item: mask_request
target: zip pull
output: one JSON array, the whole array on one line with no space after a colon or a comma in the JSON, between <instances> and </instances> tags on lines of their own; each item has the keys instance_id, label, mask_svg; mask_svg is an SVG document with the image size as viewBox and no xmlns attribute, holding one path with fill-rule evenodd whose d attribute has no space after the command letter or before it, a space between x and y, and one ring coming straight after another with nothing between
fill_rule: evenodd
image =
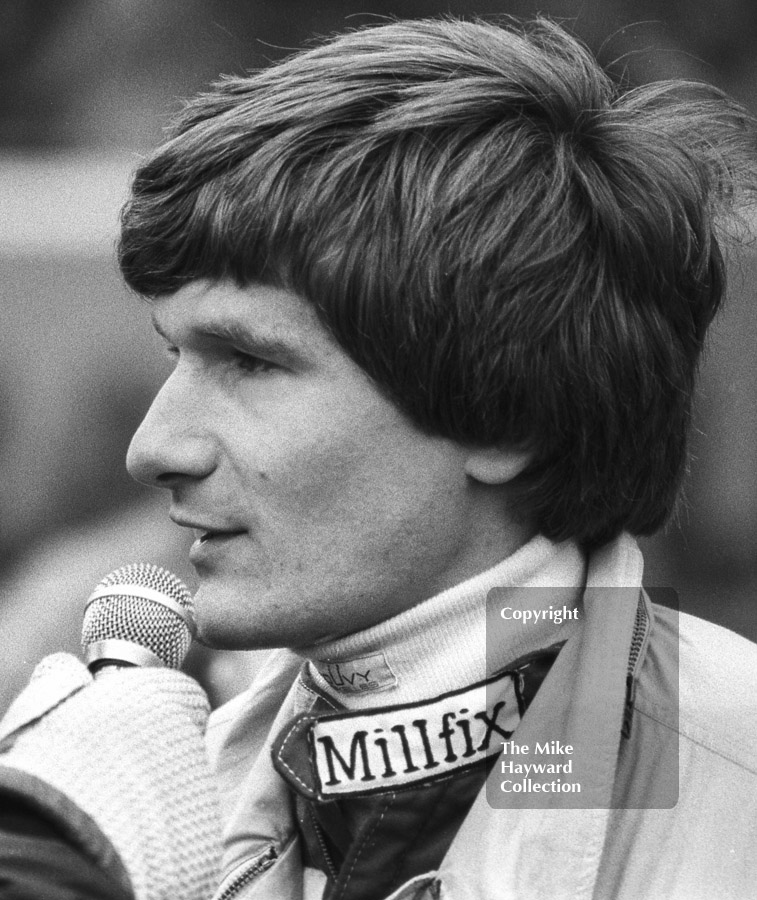
<instances>
[{"instance_id":1,"label":"zip pull","mask_svg":"<svg viewBox=\"0 0 757 900\"><path fill-rule=\"evenodd\" d=\"M621 734L623 738L630 738L634 708L636 688L636 681L633 675L628 674L626 678L626 692L623 719Z\"/></svg>"},{"instance_id":2,"label":"zip pull","mask_svg":"<svg viewBox=\"0 0 757 900\"><path fill-rule=\"evenodd\" d=\"M212 900L231 900L258 876L268 869L276 862L278 855L276 848L272 845L266 851L250 860L246 860L234 869L224 880Z\"/></svg>"}]
</instances>

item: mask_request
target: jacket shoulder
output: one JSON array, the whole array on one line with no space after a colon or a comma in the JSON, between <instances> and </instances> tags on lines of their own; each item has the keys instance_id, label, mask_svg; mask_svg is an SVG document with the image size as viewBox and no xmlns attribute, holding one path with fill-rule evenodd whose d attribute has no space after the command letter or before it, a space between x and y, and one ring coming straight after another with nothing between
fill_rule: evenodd
<instances>
[{"instance_id":1,"label":"jacket shoulder","mask_svg":"<svg viewBox=\"0 0 757 900\"><path fill-rule=\"evenodd\" d=\"M217 767L220 755L224 755L226 764L237 759L245 765L255 758L266 738L271 724L278 713L302 665L302 659L291 651L280 650L272 653L265 662L249 688L226 703L211 714L206 733L206 745L211 763Z\"/></svg>"},{"instance_id":2,"label":"jacket shoulder","mask_svg":"<svg viewBox=\"0 0 757 900\"><path fill-rule=\"evenodd\" d=\"M681 736L743 765L754 767L757 747L757 644L722 627L693 616L653 604L654 621L646 658L640 675L637 707L677 728Z\"/></svg>"}]
</instances>

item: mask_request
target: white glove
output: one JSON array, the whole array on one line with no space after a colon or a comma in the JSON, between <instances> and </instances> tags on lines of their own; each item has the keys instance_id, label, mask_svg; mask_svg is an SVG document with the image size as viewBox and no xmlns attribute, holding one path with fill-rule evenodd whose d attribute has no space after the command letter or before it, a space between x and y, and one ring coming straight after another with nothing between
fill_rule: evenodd
<instances>
[{"instance_id":1,"label":"white glove","mask_svg":"<svg viewBox=\"0 0 757 900\"><path fill-rule=\"evenodd\" d=\"M48 784L54 807L56 794L62 794L87 815L69 825L83 849L96 858L108 844L87 828L89 815L109 841L123 864L137 900L207 900L217 883L220 860L221 832L216 790L202 739L210 707L203 691L190 677L169 668L125 668L93 680L87 668L72 655L59 653L46 658L38 665L27 688L17 698L0 724L0 783L11 787L41 784L42 794Z\"/></svg>"}]
</instances>

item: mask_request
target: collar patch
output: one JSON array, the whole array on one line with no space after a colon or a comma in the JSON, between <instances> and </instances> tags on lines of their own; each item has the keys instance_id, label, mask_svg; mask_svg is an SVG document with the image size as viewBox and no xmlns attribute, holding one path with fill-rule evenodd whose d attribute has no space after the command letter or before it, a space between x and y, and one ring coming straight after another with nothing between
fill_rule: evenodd
<instances>
[{"instance_id":1,"label":"collar patch","mask_svg":"<svg viewBox=\"0 0 757 900\"><path fill-rule=\"evenodd\" d=\"M299 793L312 799L324 800L347 796L364 796L384 791L394 791L416 787L447 778L501 751L502 741L509 739L525 713L521 672L509 671L468 688L420 703L399 705L363 712L298 717L282 734L273 749L275 767Z\"/></svg>"},{"instance_id":2,"label":"collar patch","mask_svg":"<svg viewBox=\"0 0 757 900\"><path fill-rule=\"evenodd\" d=\"M379 691L389 689L397 684L397 678L388 663L383 652L377 653L349 660L336 662L316 661L312 664L331 688L343 694L357 694L369 691Z\"/></svg>"}]
</instances>

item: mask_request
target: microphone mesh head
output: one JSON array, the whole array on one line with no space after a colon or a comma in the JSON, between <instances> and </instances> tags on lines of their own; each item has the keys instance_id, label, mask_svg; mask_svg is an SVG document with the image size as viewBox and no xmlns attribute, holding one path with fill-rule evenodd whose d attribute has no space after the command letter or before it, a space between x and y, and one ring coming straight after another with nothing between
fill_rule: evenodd
<instances>
[{"instance_id":1,"label":"microphone mesh head","mask_svg":"<svg viewBox=\"0 0 757 900\"><path fill-rule=\"evenodd\" d=\"M86 606L82 631L82 648L86 656L88 648L95 643L115 639L132 643L148 649L171 668L179 668L187 653L192 641L190 626L178 612L160 602L159 598L149 599L139 594L140 590L154 591L183 608L192 622L192 597L182 581L170 572L151 564L140 563L123 567L107 575L94 590L96 595Z\"/></svg>"}]
</instances>

